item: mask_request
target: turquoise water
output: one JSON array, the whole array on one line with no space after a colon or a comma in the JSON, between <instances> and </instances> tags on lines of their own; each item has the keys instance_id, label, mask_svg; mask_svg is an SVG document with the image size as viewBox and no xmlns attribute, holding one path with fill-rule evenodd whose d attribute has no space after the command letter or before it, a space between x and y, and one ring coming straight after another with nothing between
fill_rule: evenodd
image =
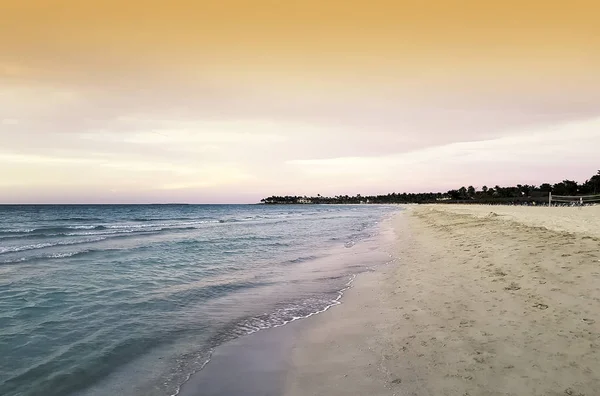
<instances>
[{"instance_id":1,"label":"turquoise water","mask_svg":"<svg viewBox=\"0 0 600 396\"><path fill-rule=\"evenodd\" d=\"M376 237L380 223L396 209L384 206L275 206L233 205L99 206L0 206L0 395L174 395L186 380L209 360L211 351L224 342L262 329L280 325L322 310L333 304L351 277L374 261L386 259L370 242Z\"/></svg>"}]
</instances>

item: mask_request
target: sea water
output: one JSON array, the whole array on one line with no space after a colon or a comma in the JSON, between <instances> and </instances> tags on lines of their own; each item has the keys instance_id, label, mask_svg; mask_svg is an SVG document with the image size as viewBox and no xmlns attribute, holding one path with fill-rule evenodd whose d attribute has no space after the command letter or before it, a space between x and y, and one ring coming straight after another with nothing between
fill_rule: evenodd
<instances>
[{"instance_id":1,"label":"sea water","mask_svg":"<svg viewBox=\"0 0 600 396\"><path fill-rule=\"evenodd\" d=\"M185 381L207 363L214 348L230 340L267 328L279 326L324 310L337 303L340 292L357 273L386 257L376 244L369 245L378 235L380 224L398 208L372 205L307 205L277 206L253 205L73 205L42 205L38 206L0 206L0 395L18 395L174 395Z\"/></svg>"}]
</instances>

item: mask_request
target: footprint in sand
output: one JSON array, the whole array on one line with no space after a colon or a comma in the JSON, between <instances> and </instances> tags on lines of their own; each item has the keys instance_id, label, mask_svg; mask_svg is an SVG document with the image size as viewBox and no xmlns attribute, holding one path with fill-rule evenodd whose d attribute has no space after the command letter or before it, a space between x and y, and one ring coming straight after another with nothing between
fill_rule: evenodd
<instances>
[{"instance_id":1,"label":"footprint in sand","mask_svg":"<svg viewBox=\"0 0 600 396\"><path fill-rule=\"evenodd\" d=\"M572 396L586 396L582 393L576 392L571 388L568 388L563 392L567 395Z\"/></svg>"},{"instance_id":2,"label":"footprint in sand","mask_svg":"<svg viewBox=\"0 0 600 396\"><path fill-rule=\"evenodd\" d=\"M515 282L510 282L512 283L508 286L504 288L505 290L512 291L520 290L522 288Z\"/></svg>"},{"instance_id":3,"label":"footprint in sand","mask_svg":"<svg viewBox=\"0 0 600 396\"><path fill-rule=\"evenodd\" d=\"M476 322L473 320L468 320L470 321L465 320L461 320L459 326L460 327L462 328L467 327L473 327L473 324Z\"/></svg>"}]
</instances>

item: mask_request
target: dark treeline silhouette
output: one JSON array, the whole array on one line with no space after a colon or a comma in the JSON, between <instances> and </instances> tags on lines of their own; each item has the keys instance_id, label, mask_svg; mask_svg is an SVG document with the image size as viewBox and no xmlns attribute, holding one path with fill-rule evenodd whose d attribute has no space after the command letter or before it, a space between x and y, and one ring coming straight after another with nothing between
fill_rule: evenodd
<instances>
[{"instance_id":1,"label":"dark treeline silhouette","mask_svg":"<svg viewBox=\"0 0 600 396\"><path fill-rule=\"evenodd\" d=\"M319 195L315 197L297 196L273 196L260 200L264 204L358 204L365 203L374 204L431 203L435 202L442 203L489 203L508 204L547 203L549 194L571 196L600 194L600 169L597 174L581 184L571 180L566 180L554 184L544 183L538 186L532 185L518 185L510 187L502 187L497 185L493 187L483 186L479 191L472 186L464 187L443 193L390 193L386 195L364 196L357 194L356 196L340 195L333 197L326 197Z\"/></svg>"}]
</instances>

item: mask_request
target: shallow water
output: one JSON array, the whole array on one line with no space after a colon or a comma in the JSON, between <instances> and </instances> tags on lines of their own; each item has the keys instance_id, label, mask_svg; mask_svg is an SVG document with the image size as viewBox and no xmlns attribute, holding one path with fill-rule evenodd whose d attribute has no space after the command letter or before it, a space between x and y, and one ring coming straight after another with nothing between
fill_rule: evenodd
<instances>
[{"instance_id":1,"label":"shallow water","mask_svg":"<svg viewBox=\"0 0 600 396\"><path fill-rule=\"evenodd\" d=\"M216 346L259 329L275 327L322 310L333 304L352 275L376 261L384 261L386 256L368 243L377 237L379 223L397 209L389 206L358 206L142 205L138 206L0 206L0 395L173 395L191 374L201 369Z\"/></svg>"}]
</instances>

